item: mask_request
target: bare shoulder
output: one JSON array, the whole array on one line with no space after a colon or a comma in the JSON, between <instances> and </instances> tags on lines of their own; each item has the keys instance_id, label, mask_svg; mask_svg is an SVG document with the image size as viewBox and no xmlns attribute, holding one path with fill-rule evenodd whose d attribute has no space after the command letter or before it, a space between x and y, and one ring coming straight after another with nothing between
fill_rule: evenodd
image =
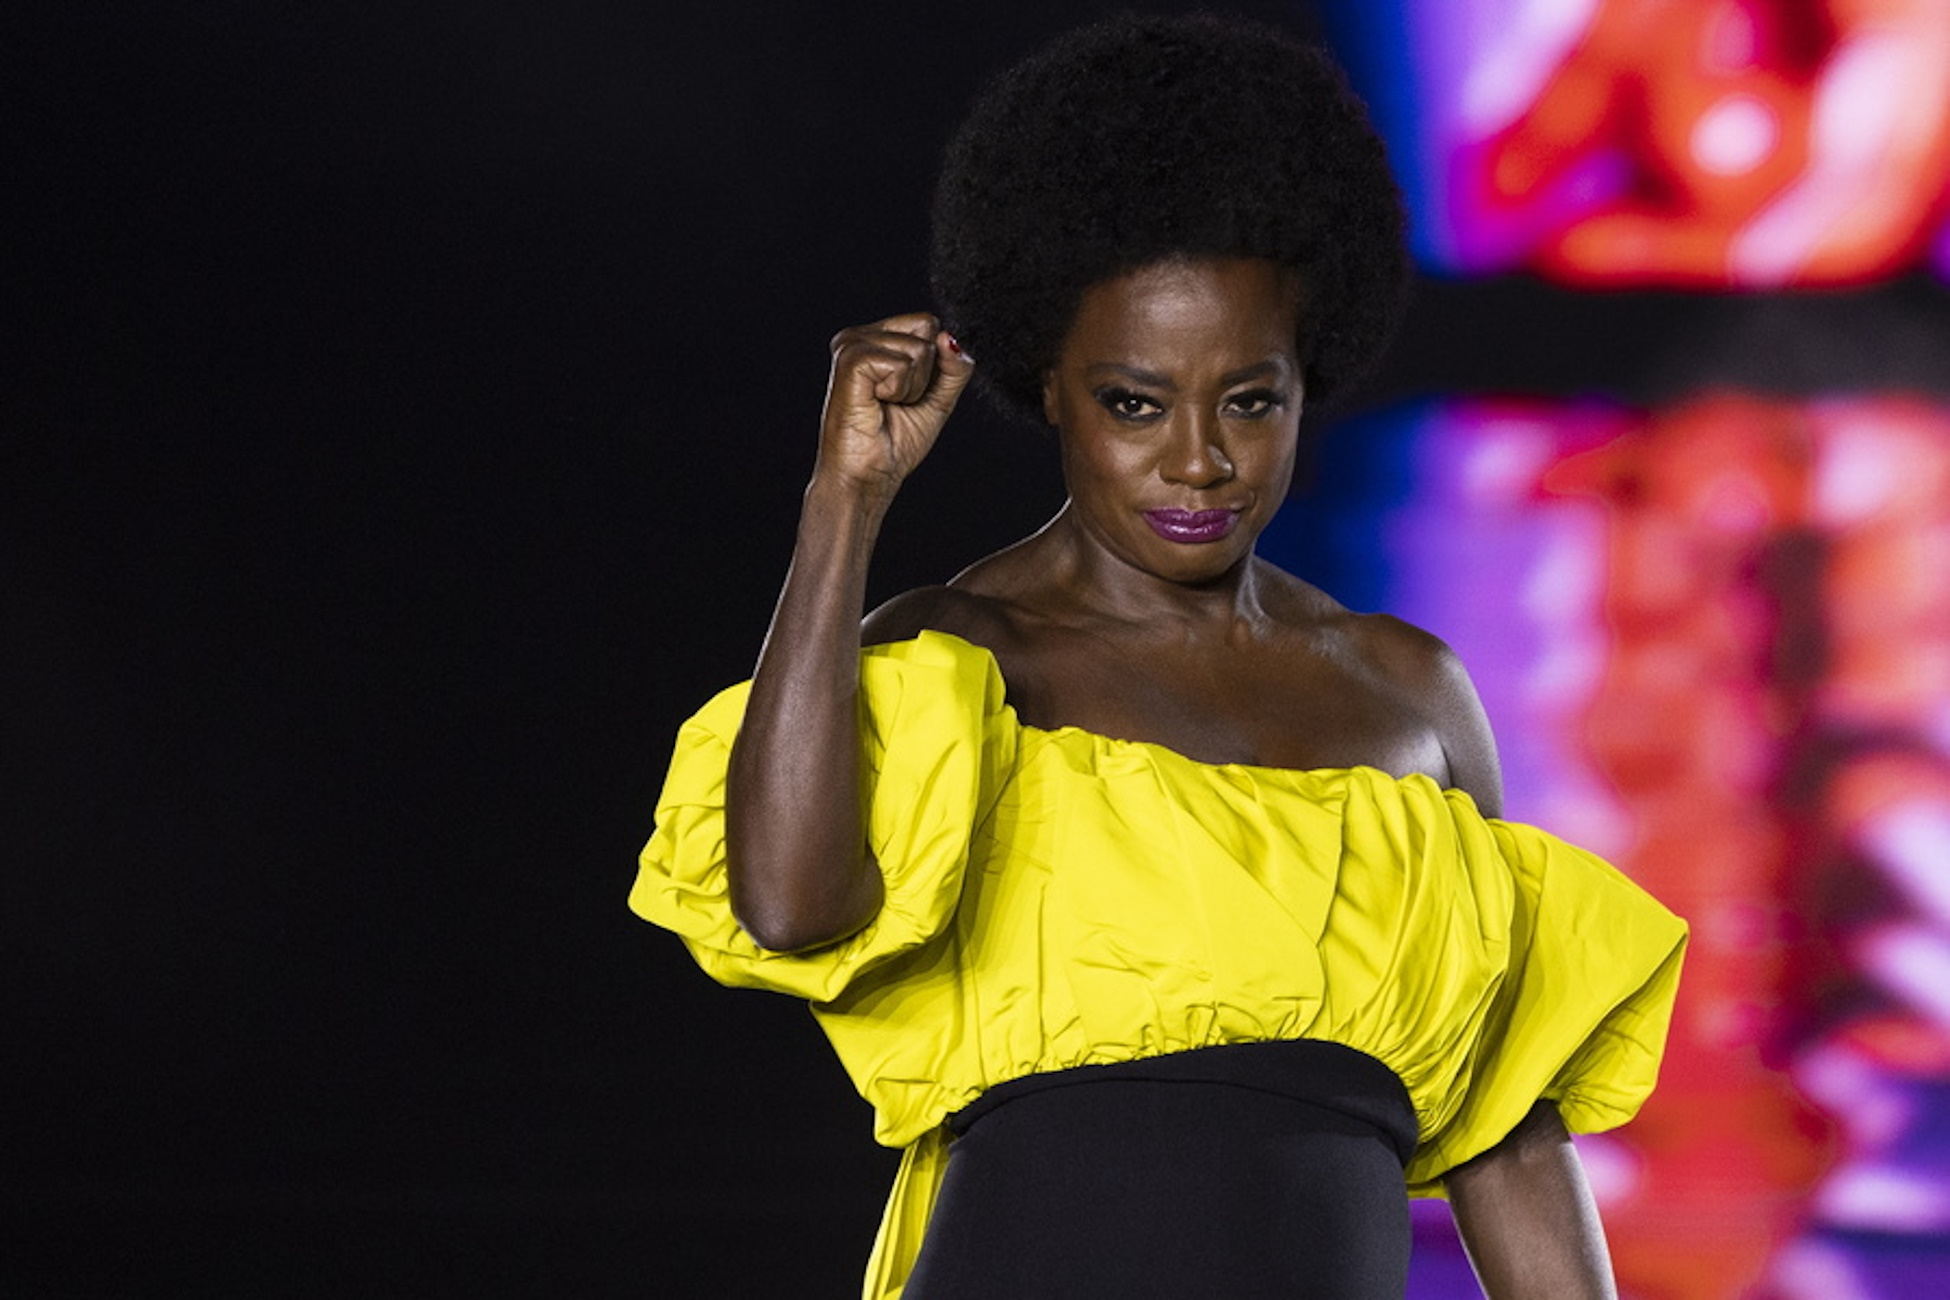
<instances>
[{"instance_id":1,"label":"bare shoulder","mask_svg":"<svg viewBox=\"0 0 1950 1300\"><path fill-rule=\"evenodd\" d=\"M1268 591L1278 599L1273 612L1280 623L1306 637L1324 651L1401 698L1420 707L1441 710L1454 703L1475 700L1475 690L1459 657L1441 638L1390 614L1354 612L1310 583L1268 565Z\"/></svg>"},{"instance_id":2,"label":"bare shoulder","mask_svg":"<svg viewBox=\"0 0 1950 1300\"><path fill-rule=\"evenodd\" d=\"M924 631L946 632L974 644L992 648L1001 635L1007 619L994 600L954 585L932 585L901 593L870 612L862 622L861 645L872 645L911 639Z\"/></svg>"},{"instance_id":3,"label":"bare shoulder","mask_svg":"<svg viewBox=\"0 0 1950 1300\"><path fill-rule=\"evenodd\" d=\"M1360 614L1349 611L1343 615L1342 630L1359 654L1388 681L1414 699L1439 699L1460 689L1475 694L1459 656L1440 637L1395 616L1383 613Z\"/></svg>"},{"instance_id":4,"label":"bare shoulder","mask_svg":"<svg viewBox=\"0 0 1950 1300\"><path fill-rule=\"evenodd\" d=\"M1470 793L1485 816L1500 816L1502 801L1501 769L1491 726L1475 686L1460 656L1440 637L1388 614L1348 614L1346 629L1358 652L1399 695L1422 713L1440 740L1450 768L1450 785Z\"/></svg>"},{"instance_id":5,"label":"bare shoulder","mask_svg":"<svg viewBox=\"0 0 1950 1300\"><path fill-rule=\"evenodd\" d=\"M1281 622L1299 632L1309 644L1373 686L1438 740L1448 770L1446 785L1468 792L1487 816L1501 814L1502 782L1493 733L1476 690L1460 657L1440 637L1392 615L1354 612L1306 582L1275 571Z\"/></svg>"},{"instance_id":6,"label":"bare shoulder","mask_svg":"<svg viewBox=\"0 0 1950 1300\"><path fill-rule=\"evenodd\" d=\"M946 632L999 653L1016 644L1046 569L1034 557L1036 539L1031 537L977 561L945 583L905 592L871 612L863 622L863 645L910 638L925 630Z\"/></svg>"}]
</instances>

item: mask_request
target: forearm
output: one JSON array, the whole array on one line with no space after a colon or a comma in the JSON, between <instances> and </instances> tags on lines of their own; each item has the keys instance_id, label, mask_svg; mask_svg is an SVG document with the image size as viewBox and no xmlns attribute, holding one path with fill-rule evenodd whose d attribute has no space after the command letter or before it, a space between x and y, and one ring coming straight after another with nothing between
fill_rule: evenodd
<instances>
[{"instance_id":1,"label":"forearm","mask_svg":"<svg viewBox=\"0 0 1950 1300\"><path fill-rule=\"evenodd\" d=\"M1449 1174L1446 1182L1458 1230L1488 1300L1616 1300L1616 1287L1602 1227L1579 1157L1552 1103L1543 1102L1497 1147Z\"/></svg>"},{"instance_id":2,"label":"forearm","mask_svg":"<svg viewBox=\"0 0 1950 1300\"><path fill-rule=\"evenodd\" d=\"M726 850L733 911L759 945L781 951L809 947L845 936L871 918L883 899L882 879L866 850L860 812L860 743L857 714L859 640L868 565L886 504L840 481L816 475L805 495L793 560L758 662L743 723L733 748L727 778Z\"/></svg>"}]
</instances>

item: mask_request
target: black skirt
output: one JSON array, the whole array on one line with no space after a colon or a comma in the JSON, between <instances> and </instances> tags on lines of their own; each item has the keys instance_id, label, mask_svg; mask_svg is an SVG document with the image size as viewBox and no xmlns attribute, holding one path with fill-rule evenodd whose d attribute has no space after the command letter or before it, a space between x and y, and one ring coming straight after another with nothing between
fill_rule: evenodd
<instances>
[{"instance_id":1,"label":"black skirt","mask_svg":"<svg viewBox=\"0 0 1950 1300\"><path fill-rule=\"evenodd\" d=\"M1403 1300L1411 1234L1403 1170L1418 1137L1414 1114L1401 1079L1373 1058L1336 1044L1302 1041L1220 1046L1144 1060L1035 1075L1000 1086L949 1120L957 1138L904 1300L1009 1300L1159 1297Z\"/></svg>"}]
</instances>

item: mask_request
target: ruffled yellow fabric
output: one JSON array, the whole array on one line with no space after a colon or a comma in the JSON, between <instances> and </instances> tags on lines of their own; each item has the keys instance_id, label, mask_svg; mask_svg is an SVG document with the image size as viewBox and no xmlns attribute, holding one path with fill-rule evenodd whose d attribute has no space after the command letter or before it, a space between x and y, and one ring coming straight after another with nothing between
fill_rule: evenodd
<instances>
[{"instance_id":1,"label":"ruffled yellow fabric","mask_svg":"<svg viewBox=\"0 0 1950 1300\"><path fill-rule=\"evenodd\" d=\"M872 923L846 940L808 955L789 955L762 950L740 929L730 911L724 861L724 784L730 748L741 722L750 682L720 692L682 727L629 906L639 915L680 935L704 971L725 985L768 988L823 1003L837 997L861 974L934 938L947 926L960 900L971 826L995 800L1013 753L1013 722L992 657L952 638L929 635L926 640L864 651L861 666L861 728L866 769L872 774L865 821L869 842L886 879L885 903Z\"/></svg>"},{"instance_id":2,"label":"ruffled yellow fabric","mask_svg":"<svg viewBox=\"0 0 1950 1300\"><path fill-rule=\"evenodd\" d=\"M683 728L630 906L681 936L704 969L722 983L773 988L805 997L874 1114L879 1141L910 1149L877 1248L868 1296L897 1296L933 1199L942 1159L938 1125L989 1087L1025 1074L1235 1042L1306 1038L1334 1041L1377 1057L1405 1081L1422 1137L1407 1174L1411 1192L1439 1195L1442 1174L1497 1143L1540 1097L1555 1100L1573 1132L1601 1131L1630 1119L1655 1082L1687 932L1685 924L1602 860L1533 827L1481 818L1467 794L1365 768L1304 771L1199 763L1161 746L1018 723L991 654L948 634L930 633L861 652L869 843L887 879L887 905L867 929L826 949L791 956L759 950L730 917L723 867L722 790L726 757L743 710L745 686L720 694Z\"/></svg>"}]
</instances>

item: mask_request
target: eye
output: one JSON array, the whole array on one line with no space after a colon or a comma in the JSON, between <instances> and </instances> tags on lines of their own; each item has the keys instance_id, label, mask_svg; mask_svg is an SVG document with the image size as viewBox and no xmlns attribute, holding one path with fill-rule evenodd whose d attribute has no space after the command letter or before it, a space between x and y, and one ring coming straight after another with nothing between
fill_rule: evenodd
<instances>
[{"instance_id":1,"label":"eye","mask_svg":"<svg viewBox=\"0 0 1950 1300\"><path fill-rule=\"evenodd\" d=\"M1163 412L1163 405L1147 395L1132 390L1119 388L1098 389L1094 395L1099 404L1115 418L1129 422L1138 422L1153 418Z\"/></svg>"},{"instance_id":2,"label":"eye","mask_svg":"<svg viewBox=\"0 0 1950 1300\"><path fill-rule=\"evenodd\" d=\"M1227 399L1226 408L1232 413L1250 419L1262 418L1285 406L1285 398L1278 392L1271 389L1258 389L1232 395Z\"/></svg>"}]
</instances>

